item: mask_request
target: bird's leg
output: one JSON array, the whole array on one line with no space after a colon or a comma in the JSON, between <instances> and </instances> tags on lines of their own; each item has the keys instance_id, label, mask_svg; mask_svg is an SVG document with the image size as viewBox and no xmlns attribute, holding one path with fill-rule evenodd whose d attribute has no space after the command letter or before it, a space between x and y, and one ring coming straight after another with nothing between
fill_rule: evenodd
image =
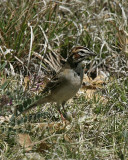
<instances>
[{"instance_id":1,"label":"bird's leg","mask_svg":"<svg viewBox=\"0 0 128 160\"><path fill-rule=\"evenodd\" d=\"M65 107L64 107L66 102L64 102L63 101L62 106L64 112L63 117L66 118L66 112Z\"/></svg>"},{"instance_id":2,"label":"bird's leg","mask_svg":"<svg viewBox=\"0 0 128 160\"><path fill-rule=\"evenodd\" d=\"M60 105L61 104L57 105L57 109L61 117L62 121L65 121L65 119L60 109Z\"/></svg>"},{"instance_id":3,"label":"bird's leg","mask_svg":"<svg viewBox=\"0 0 128 160\"><path fill-rule=\"evenodd\" d=\"M65 113L66 112L65 107L64 107L66 102L63 102L62 105L64 112Z\"/></svg>"},{"instance_id":4,"label":"bird's leg","mask_svg":"<svg viewBox=\"0 0 128 160\"><path fill-rule=\"evenodd\" d=\"M60 110L58 110L60 114L62 121L65 121L66 120Z\"/></svg>"}]
</instances>

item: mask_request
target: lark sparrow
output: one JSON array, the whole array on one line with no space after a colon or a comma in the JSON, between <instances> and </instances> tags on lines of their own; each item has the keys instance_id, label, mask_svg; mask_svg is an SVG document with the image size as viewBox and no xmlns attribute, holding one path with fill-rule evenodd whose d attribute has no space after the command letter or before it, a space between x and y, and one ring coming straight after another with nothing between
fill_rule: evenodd
<instances>
[{"instance_id":1,"label":"lark sparrow","mask_svg":"<svg viewBox=\"0 0 128 160\"><path fill-rule=\"evenodd\" d=\"M72 48L71 52L60 70L51 80L46 86L43 91L42 94L43 95L40 99L33 103L24 111L22 112L24 113L38 105L46 103L56 102L58 111L61 113L60 109L62 105L64 109L64 107L65 103L74 96L76 95L81 86L84 74L84 69L86 64L85 61L88 57L97 55L89 49L85 47L79 46ZM47 96L44 96L45 95Z\"/></svg>"}]
</instances>

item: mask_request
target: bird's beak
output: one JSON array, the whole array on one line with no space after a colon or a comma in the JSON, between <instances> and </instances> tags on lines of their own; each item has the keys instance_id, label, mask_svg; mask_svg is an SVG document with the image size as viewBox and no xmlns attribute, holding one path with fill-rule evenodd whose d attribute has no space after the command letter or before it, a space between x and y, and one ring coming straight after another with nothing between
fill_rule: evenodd
<instances>
[{"instance_id":1,"label":"bird's beak","mask_svg":"<svg viewBox=\"0 0 128 160\"><path fill-rule=\"evenodd\" d=\"M88 55L91 56L96 56L96 53L95 53L91 51L91 53L90 51Z\"/></svg>"},{"instance_id":2,"label":"bird's beak","mask_svg":"<svg viewBox=\"0 0 128 160\"><path fill-rule=\"evenodd\" d=\"M84 53L81 57L82 61L83 60L87 58L88 59L89 58L90 59L92 57L96 56L96 53L95 53L91 51L90 50L87 54L86 52L84 56Z\"/></svg>"}]
</instances>

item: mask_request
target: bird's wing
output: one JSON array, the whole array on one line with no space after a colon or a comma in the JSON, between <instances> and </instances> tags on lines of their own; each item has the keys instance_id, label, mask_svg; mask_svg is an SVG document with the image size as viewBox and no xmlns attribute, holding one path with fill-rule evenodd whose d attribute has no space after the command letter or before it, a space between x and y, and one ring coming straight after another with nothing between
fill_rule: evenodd
<instances>
[{"instance_id":1,"label":"bird's wing","mask_svg":"<svg viewBox=\"0 0 128 160\"><path fill-rule=\"evenodd\" d=\"M63 77L64 73L65 75L64 71L66 67L67 69L67 65L63 65L63 66L59 71L59 73L58 71L54 77L53 75L53 78L49 81L45 87L42 92L42 94L48 93L52 90L53 90L60 85L61 85L63 80L62 81Z\"/></svg>"},{"instance_id":2,"label":"bird's wing","mask_svg":"<svg viewBox=\"0 0 128 160\"><path fill-rule=\"evenodd\" d=\"M47 84L42 92L42 94L48 93L55 88L61 84L61 80L62 79L58 78L58 76L57 76L54 78L49 82Z\"/></svg>"},{"instance_id":3,"label":"bird's wing","mask_svg":"<svg viewBox=\"0 0 128 160\"><path fill-rule=\"evenodd\" d=\"M65 73L66 75L65 69L67 69L71 68L69 64L70 63L66 63L64 64L63 64L62 68L58 71L54 77L49 81L42 92L42 94L48 93L52 90L53 90L57 87L61 85L64 81Z\"/></svg>"}]
</instances>

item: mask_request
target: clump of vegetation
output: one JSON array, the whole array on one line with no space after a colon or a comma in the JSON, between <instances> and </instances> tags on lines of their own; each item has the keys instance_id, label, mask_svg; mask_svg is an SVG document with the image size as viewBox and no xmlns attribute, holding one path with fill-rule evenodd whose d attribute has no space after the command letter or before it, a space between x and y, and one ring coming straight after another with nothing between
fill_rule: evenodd
<instances>
[{"instance_id":1,"label":"clump of vegetation","mask_svg":"<svg viewBox=\"0 0 128 160\"><path fill-rule=\"evenodd\" d=\"M120 1L85 0L81 1L75 0L52 1L44 0L45 1L37 0L20 1L12 0L5 0L0 2L0 62L0 128L0 159L40 159L71 159L112 159L110 160L119 159L123 160L128 158L128 153L127 149L128 145L128 117L127 113L128 99L128 29L127 23L128 19L127 14L128 2L119 0ZM17 106L20 112L41 95L39 94L49 79L60 69L62 62L68 55L72 47L77 45L85 46L93 50L97 55L93 62L91 72L89 74L93 84L92 90L97 91L98 95L96 93L90 98L84 94L80 94L67 106L67 110L73 114L70 122L62 123L54 105L46 104L43 108L38 108L30 113L13 120L12 115L16 113ZM94 85L95 79L102 73L107 80L101 87ZM85 86L85 91L88 89Z\"/></svg>"}]
</instances>

